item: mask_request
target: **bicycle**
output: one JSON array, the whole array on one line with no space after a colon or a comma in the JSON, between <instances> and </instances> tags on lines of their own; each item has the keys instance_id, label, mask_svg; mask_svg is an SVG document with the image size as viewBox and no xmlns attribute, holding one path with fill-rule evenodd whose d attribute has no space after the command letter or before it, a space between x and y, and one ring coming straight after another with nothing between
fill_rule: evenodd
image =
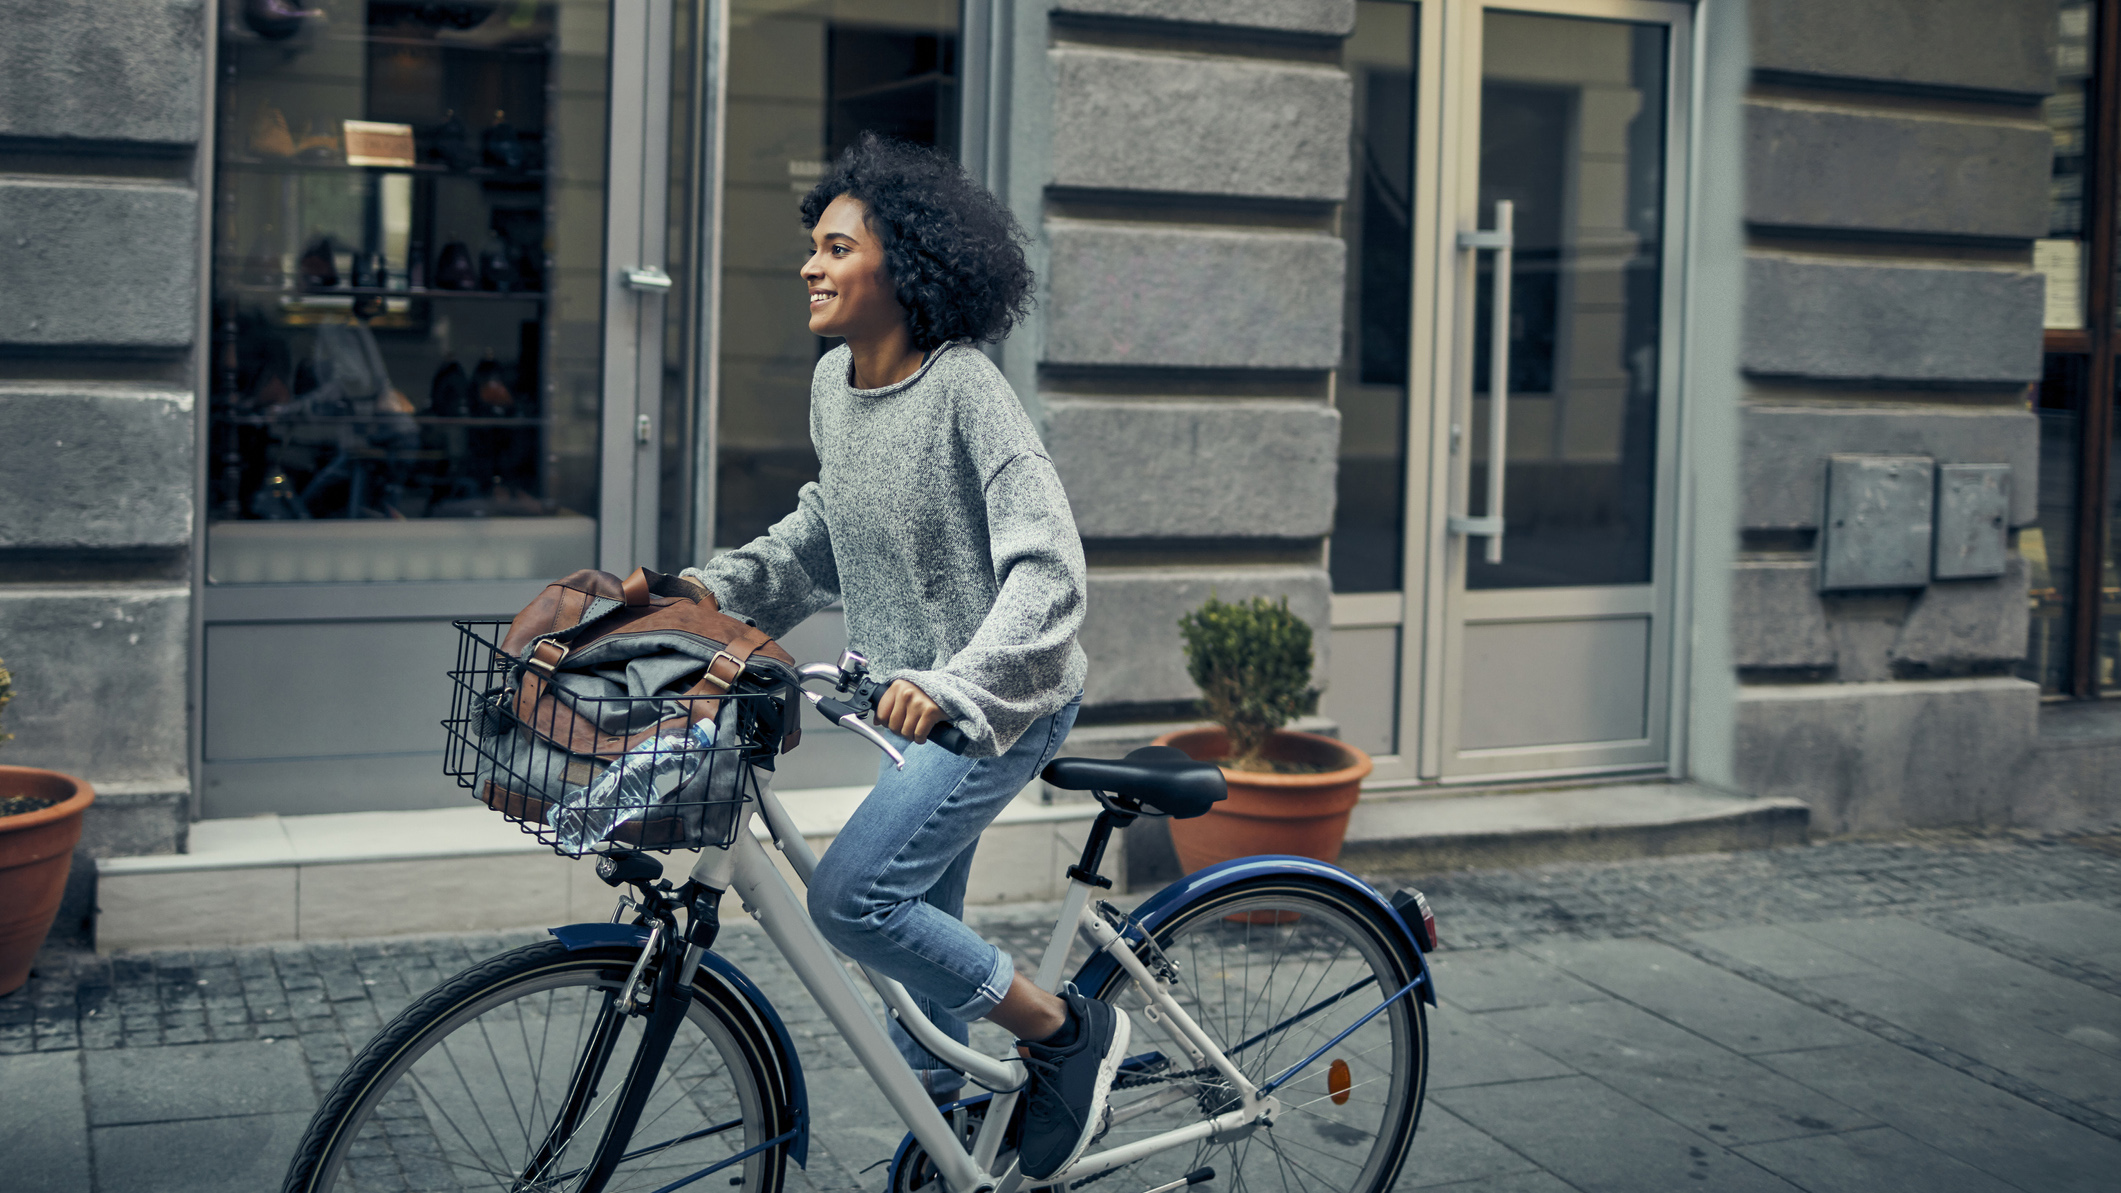
<instances>
[{"instance_id":1,"label":"bicycle","mask_svg":"<svg viewBox=\"0 0 2121 1193\"><path fill-rule=\"evenodd\" d=\"M744 973L713 952L721 895L734 889L909 1129L886 1171L891 1193L1000 1193L1090 1186L1163 1193L1219 1180L1223 1189L1386 1191L1406 1160L1425 1094L1434 920L1418 891L1387 897L1335 866L1285 855L1239 859L1186 876L1128 912L1092 896L1112 883L1098 872L1111 835L1144 816L1197 814L1222 795L1220 770L1154 747L1120 760L1057 758L1042 775L1060 789L1089 791L1100 804L1036 975L1042 989L1059 989L1071 944L1080 935L1090 950L1072 977L1079 991L1124 1006L1148 1048L1123 1061L1100 1137L1070 1168L1030 1185L1012 1162L1023 1065L957 1044L924 1016L899 982L864 970L881 1001L915 1039L984 1092L936 1107L750 827L755 816L797 877L807 881L817 860L772 789L770 762L800 697L895 758L893 745L861 720L883 688L854 656L793 669L756 655L730 697L757 701L742 741L717 743L751 780L681 885L642 847L609 845L596 871L621 894L611 922L554 927L551 939L487 959L417 999L368 1043L321 1103L288 1171L287 1193L359 1189L680 1190L714 1177L749 1193L775 1193L790 1162L805 1164L811 1127L801 1062L779 1014ZM517 665L474 623L458 623L492 672ZM453 742L480 713L461 701L451 716Z\"/></svg>"}]
</instances>

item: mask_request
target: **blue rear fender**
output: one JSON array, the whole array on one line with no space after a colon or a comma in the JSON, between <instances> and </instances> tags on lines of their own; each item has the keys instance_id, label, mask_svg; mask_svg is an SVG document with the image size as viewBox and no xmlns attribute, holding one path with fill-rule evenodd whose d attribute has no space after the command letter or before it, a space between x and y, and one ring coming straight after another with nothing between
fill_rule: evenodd
<instances>
[{"instance_id":1,"label":"blue rear fender","mask_svg":"<svg viewBox=\"0 0 2121 1193\"><path fill-rule=\"evenodd\" d=\"M702 953L699 967L734 991L753 1011L771 1034L783 1060L797 1137L789 1144L789 1153L798 1165L806 1168L810 1121L807 1108L807 1093L799 1056L790 1033L775 1009L752 980L731 962L712 952ZM642 926L603 922L575 924L547 929L570 952L602 947L641 947L648 940L649 930Z\"/></svg>"},{"instance_id":2,"label":"blue rear fender","mask_svg":"<svg viewBox=\"0 0 2121 1193\"><path fill-rule=\"evenodd\" d=\"M1384 895L1354 875L1334 865L1310 858L1290 855L1256 855L1210 866L1169 884L1136 908L1132 917L1143 928L1154 934L1169 918L1196 900L1243 881L1264 877L1299 877L1331 885L1375 908L1398 935L1420 971L1414 979L1419 997L1433 1007L1436 1003L1433 981L1418 934ZM1101 988L1119 965L1108 953L1098 953L1086 962L1074 979L1078 988L1089 992Z\"/></svg>"}]
</instances>

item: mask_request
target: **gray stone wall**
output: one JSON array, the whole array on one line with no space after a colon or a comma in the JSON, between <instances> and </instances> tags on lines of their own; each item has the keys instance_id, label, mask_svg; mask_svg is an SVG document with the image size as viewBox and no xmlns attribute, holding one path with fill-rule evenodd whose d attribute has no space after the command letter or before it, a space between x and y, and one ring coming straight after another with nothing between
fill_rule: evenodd
<instances>
[{"instance_id":1,"label":"gray stone wall","mask_svg":"<svg viewBox=\"0 0 2121 1193\"><path fill-rule=\"evenodd\" d=\"M118 11L86 5L0 0L0 310L0 654L14 674L16 698L6 714L15 739L0 752L0 762L62 770L88 779L97 789L58 933L78 930L92 899L87 856L179 850L189 811L190 553L194 522L196 407L191 381L199 312L197 151L204 127L209 5L202 0L140 0Z\"/></svg>"},{"instance_id":2,"label":"gray stone wall","mask_svg":"<svg viewBox=\"0 0 2121 1193\"><path fill-rule=\"evenodd\" d=\"M2037 688L2012 677L2027 636L2027 567L2013 549L2002 577L1932 581L1919 587L1821 593L1819 571L1826 459L1834 454L1923 455L1940 463L2005 463L2011 469L2010 537L2036 518L2038 432L2025 395L2040 375L2043 283L2031 269L2031 240L2045 233L2049 140L2037 102L2052 89L2053 4L1996 5L1979 0L1750 0L1752 83L1745 101L1746 234L1738 558L1731 579L1731 655L1740 681L1733 760L1738 782L1759 795L1795 795L1812 802L1815 829L1838 833L1928 824L2010 822L2036 736Z\"/></svg>"},{"instance_id":3,"label":"gray stone wall","mask_svg":"<svg viewBox=\"0 0 2121 1193\"><path fill-rule=\"evenodd\" d=\"M1184 670L1176 619L1208 598L1285 597L1316 629L1322 683L1330 647L1330 584L1324 568L1340 433L1329 382L1341 350L1346 255L1335 221L1348 184L1352 86L1337 53L1355 18L1352 0L1063 0L1041 8L1037 60L1019 60L1021 120L1041 130L1012 144L1012 184L1036 183L1033 211L1044 264L1035 384L1053 458L1068 488L1091 561L1091 608L1082 639L1092 658L1086 724L1167 721L1198 695Z\"/></svg>"}]
</instances>

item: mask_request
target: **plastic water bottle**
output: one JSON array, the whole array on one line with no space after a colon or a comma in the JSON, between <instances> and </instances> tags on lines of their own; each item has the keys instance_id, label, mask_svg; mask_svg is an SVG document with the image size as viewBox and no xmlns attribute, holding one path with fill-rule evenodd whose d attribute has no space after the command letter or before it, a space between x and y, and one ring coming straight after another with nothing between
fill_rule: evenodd
<instances>
[{"instance_id":1,"label":"plastic water bottle","mask_svg":"<svg viewBox=\"0 0 2121 1193\"><path fill-rule=\"evenodd\" d=\"M616 759L592 785L569 791L547 816L561 849L577 856L588 846L609 836L616 827L645 813L658 802L657 782L674 769L680 774L669 790L675 790L691 779L706 756L703 751L715 743L715 727L711 719L694 722L686 733L665 735L642 742Z\"/></svg>"}]
</instances>

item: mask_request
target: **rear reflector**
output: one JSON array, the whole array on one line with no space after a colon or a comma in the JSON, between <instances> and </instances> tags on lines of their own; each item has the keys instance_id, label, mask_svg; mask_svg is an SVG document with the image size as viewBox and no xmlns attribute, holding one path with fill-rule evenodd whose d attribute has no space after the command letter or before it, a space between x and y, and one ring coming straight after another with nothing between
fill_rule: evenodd
<instances>
[{"instance_id":1,"label":"rear reflector","mask_svg":"<svg viewBox=\"0 0 2121 1193\"><path fill-rule=\"evenodd\" d=\"M1436 950L1438 938L1434 915L1426 898L1422 892L1409 888L1403 888L1391 897L1391 904L1416 934L1418 943L1425 954Z\"/></svg>"}]
</instances>

